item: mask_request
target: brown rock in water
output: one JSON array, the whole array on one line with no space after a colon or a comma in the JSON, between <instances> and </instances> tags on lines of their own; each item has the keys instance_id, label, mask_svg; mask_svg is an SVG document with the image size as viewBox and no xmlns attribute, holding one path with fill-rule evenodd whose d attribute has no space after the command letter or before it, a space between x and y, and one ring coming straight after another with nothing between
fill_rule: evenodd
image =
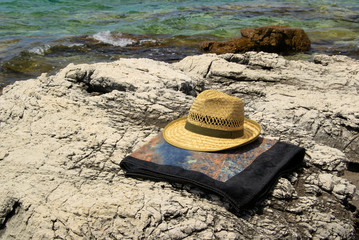
<instances>
[{"instance_id":1,"label":"brown rock in water","mask_svg":"<svg viewBox=\"0 0 359 240\"><path fill-rule=\"evenodd\" d=\"M310 41L307 35L303 29L297 28L293 28L286 26L267 26L263 27L242 29L241 31L242 37L247 38L257 46L266 49L266 48L276 50L276 49L290 51L292 50L297 51L306 51L310 49Z\"/></svg>"},{"instance_id":2,"label":"brown rock in water","mask_svg":"<svg viewBox=\"0 0 359 240\"><path fill-rule=\"evenodd\" d=\"M202 51L215 53L219 54L230 53L241 53L249 51L254 50L255 45L247 38L238 38L232 39L226 42L208 41L203 42L200 46L200 48Z\"/></svg>"},{"instance_id":3,"label":"brown rock in water","mask_svg":"<svg viewBox=\"0 0 359 240\"><path fill-rule=\"evenodd\" d=\"M227 53L241 53L249 51L260 51L281 53L285 53L299 51L306 51L310 49L310 41L303 29L297 28L293 28L286 26L265 26L263 27L242 29L241 31L242 37L233 39L226 42L208 41L202 43L200 47L202 51L220 54Z\"/></svg>"}]
</instances>

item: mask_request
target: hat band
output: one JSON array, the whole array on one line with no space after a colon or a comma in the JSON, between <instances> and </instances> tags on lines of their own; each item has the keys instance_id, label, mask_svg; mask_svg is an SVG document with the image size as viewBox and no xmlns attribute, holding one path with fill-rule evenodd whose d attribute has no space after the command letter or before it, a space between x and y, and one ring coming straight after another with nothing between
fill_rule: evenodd
<instances>
[{"instance_id":1,"label":"hat band","mask_svg":"<svg viewBox=\"0 0 359 240\"><path fill-rule=\"evenodd\" d=\"M223 138L227 138L231 139L238 138L243 136L243 129L239 130L231 131L227 131L215 129L205 128L207 127L201 127L188 122L187 120L184 128L191 132L207 136L214 137Z\"/></svg>"}]
</instances>

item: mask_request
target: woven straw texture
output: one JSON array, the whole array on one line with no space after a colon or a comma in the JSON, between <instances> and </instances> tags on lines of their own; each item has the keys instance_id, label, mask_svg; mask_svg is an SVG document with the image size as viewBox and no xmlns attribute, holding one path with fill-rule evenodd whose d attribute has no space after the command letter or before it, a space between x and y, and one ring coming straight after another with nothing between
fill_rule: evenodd
<instances>
[{"instance_id":1,"label":"woven straw texture","mask_svg":"<svg viewBox=\"0 0 359 240\"><path fill-rule=\"evenodd\" d=\"M233 97L223 93L217 91L211 90L207 90L198 95L193 104L189 112L187 121L195 125L208 128L228 131L239 130L243 128L244 112L244 105L243 101L239 98Z\"/></svg>"},{"instance_id":2,"label":"woven straw texture","mask_svg":"<svg viewBox=\"0 0 359 240\"><path fill-rule=\"evenodd\" d=\"M193 104L189 112L189 116L178 119L173 121L166 126L163 132L164 139L170 144L180 148L195 151L204 151L211 152L234 148L252 142L259 136L261 129L260 125L256 122L250 119L244 118L244 106L243 102L240 98L232 97L226 94L212 90L207 90L198 95ZM187 121L198 126L213 129L228 131L234 131L243 129L243 136L236 138L224 138L208 136L192 132L186 129L185 126Z\"/></svg>"},{"instance_id":3,"label":"woven straw texture","mask_svg":"<svg viewBox=\"0 0 359 240\"><path fill-rule=\"evenodd\" d=\"M213 152L238 147L242 145L247 144L255 140L259 135L261 129L258 123L252 120L248 119L244 119L244 133L242 137L234 139L212 137L199 134L191 132L185 129L187 117L183 117L174 121L167 125L163 132L163 136L168 143L174 146L185 149L195 151L202 151Z\"/></svg>"}]
</instances>

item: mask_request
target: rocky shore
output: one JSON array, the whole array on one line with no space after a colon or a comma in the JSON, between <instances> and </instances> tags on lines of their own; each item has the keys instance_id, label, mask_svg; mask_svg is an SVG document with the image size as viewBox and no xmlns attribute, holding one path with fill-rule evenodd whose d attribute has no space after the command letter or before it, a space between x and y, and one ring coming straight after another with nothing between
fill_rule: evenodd
<instances>
[{"instance_id":1,"label":"rocky shore","mask_svg":"<svg viewBox=\"0 0 359 240\"><path fill-rule=\"evenodd\" d=\"M344 175L348 163L359 164L359 126L358 92L359 86L359 62L348 57L319 55L315 57L313 62L287 60L276 54L248 52L244 54L204 55L188 57L179 62L171 64L147 59L121 59L115 62L77 65L71 64L55 75L49 76L43 74L39 78L15 83L4 88L0 103L0 239L272 239L354 239L356 234L357 214L356 201L358 197L356 187ZM258 203L251 209L244 209L239 217L227 211L227 204L215 195L209 195L187 185L173 185L162 182L144 181L125 177L119 166L121 159L156 135L169 122L187 113L197 93L205 89L216 89L244 99L246 116L262 124L262 136L280 139L306 148L307 152L303 166L297 171L281 177L273 190L264 201Z\"/></svg>"},{"instance_id":2,"label":"rocky shore","mask_svg":"<svg viewBox=\"0 0 359 240\"><path fill-rule=\"evenodd\" d=\"M282 26L276 25L274 26L266 26L254 28L247 28L241 29L241 37L232 39L224 42L212 41L205 41L201 43L200 48L202 51L207 52L220 54L229 53L244 53L250 51L254 51L258 52L262 51L266 52L281 53L287 54L291 52L301 52L310 50L311 43L309 38L302 28L292 28L288 26Z\"/></svg>"}]
</instances>

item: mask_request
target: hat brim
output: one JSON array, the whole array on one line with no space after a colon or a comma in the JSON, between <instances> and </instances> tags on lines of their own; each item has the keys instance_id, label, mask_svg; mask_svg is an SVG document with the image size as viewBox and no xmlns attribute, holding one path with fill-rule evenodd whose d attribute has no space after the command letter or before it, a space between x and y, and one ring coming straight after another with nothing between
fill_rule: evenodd
<instances>
[{"instance_id":1,"label":"hat brim","mask_svg":"<svg viewBox=\"0 0 359 240\"><path fill-rule=\"evenodd\" d=\"M212 152L235 148L249 143L255 140L259 135L261 130L261 126L256 122L250 119L244 118L244 133L242 137L231 139L233 138L222 138L207 136L195 133L188 131L185 127L187 117L183 117L173 121L168 124L163 131L163 136L167 143L180 148L195 151L203 151Z\"/></svg>"}]
</instances>

